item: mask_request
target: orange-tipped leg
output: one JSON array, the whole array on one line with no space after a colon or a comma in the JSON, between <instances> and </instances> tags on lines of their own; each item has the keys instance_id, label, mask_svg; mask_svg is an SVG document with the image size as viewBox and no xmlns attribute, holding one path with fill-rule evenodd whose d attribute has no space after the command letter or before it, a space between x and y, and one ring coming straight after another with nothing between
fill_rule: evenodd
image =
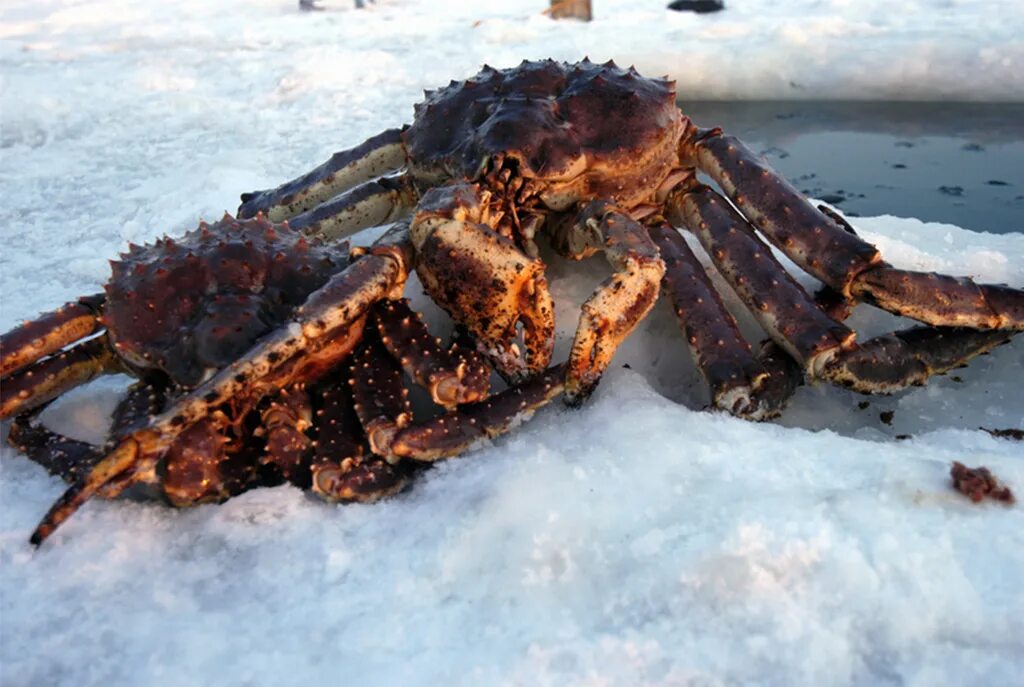
<instances>
[{"instance_id":1,"label":"orange-tipped leg","mask_svg":"<svg viewBox=\"0 0 1024 687\"><path fill-rule=\"evenodd\" d=\"M0 337L0 420L38 408L71 388L86 383L100 374L121 370L117 358L110 349L106 337L100 337L80 343L74 343L101 330L100 311L105 299L102 294L83 298L23 324Z\"/></svg>"},{"instance_id":2,"label":"orange-tipped leg","mask_svg":"<svg viewBox=\"0 0 1024 687\"><path fill-rule=\"evenodd\" d=\"M586 205L573 221L553 228L552 245L566 257L581 259L602 251L616 272L600 285L582 307L579 323L569 358L565 393L567 403L574 405L582 403L594 390L618 347L648 313L656 301L666 266L646 228L608 202L595 201Z\"/></svg>"},{"instance_id":3,"label":"orange-tipped leg","mask_svg":"<svg viewBox=\"0 0 1024 687\"><path fill-rule=\"evenodd\" d=\"M86 383L100 375L122 370L119 360L109 346L106 336L95 338L43 359L3 379L0 385L0 419L31 411L47 403L73 388Z\"/></svg>"}]
</instances>

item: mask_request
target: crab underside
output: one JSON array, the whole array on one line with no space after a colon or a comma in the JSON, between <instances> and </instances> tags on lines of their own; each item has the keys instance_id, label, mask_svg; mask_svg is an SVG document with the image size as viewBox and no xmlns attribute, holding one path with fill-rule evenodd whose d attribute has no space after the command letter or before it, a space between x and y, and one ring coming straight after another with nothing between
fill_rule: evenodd
<instances>
[{"instance_id":1,"label":"crab underside","mask_svg":"<svg viewBox=\"0 0 1024 687\"><path fill-rule=\"evenodd\" d=\"M2 337L2 417L17 416L10 438L26 452L73 483L32 534L38 544L90 496L113 496L137 482L155 484L175 506L222 499L251 486L288 480L336 500L368 500L397 491L422 462L458 454L476 441L499 434L558 394L578 405L593 391L617 348L663 294L669 296L697 366L709 385L712 407L755 421L775 417L804 379L834 382L862 393L889 393L963 364L1024 330L1024 291L892 267L837 214L814 206L737 139L720 130L697 128L676 106L674 84L607 65L547 61L481 73L425 95L411 126L385 131L276 189L244 194L238 214L174 240L133 248L115 264L105 294L80 299ZM116 413L111 447L102 449L69 440L31 422L38 409L71 387L108 371L127 371L141 378ZM542 238L562 257L578 260L603 252L614 271L584 303L568 361L553 367L554 311L537 245ZM443 346L400 298L407 276L414 268L428 294L456 323L457 342ZM756 350L748 343L681 231L689 232L767 335ZM858 301L918 320L923 325L860 342L843 321ZM401 380L403 373L428 390L442 414L415 423ZM773 256L772 245L824 285L810 296ZM371 247L349 251L342 239L365 227L394 223ZM491 369L505 379L509 388L490 396ZM711 177L718 190L697 181L697 171Z\"/></svg>"}]
</instances>

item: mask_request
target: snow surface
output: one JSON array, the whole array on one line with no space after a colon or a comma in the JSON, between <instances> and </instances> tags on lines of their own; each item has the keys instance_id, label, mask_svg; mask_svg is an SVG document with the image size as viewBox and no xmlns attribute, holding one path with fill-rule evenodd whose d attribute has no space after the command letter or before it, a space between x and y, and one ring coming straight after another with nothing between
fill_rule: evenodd
<instances>
[{"instance_id":1,"label":"snow surface","mask_svg":"<svg viewBox=\"0 0 1024 687\"><path fill-rule=\"evenodd\" d=\"M1024 508L971 504L948 489L949 462L983 464L1024 492L1024 447L977 430L978 426L1024 428L1024 341L1017 341L924 388L871 401L830 387L803 387L780 423L752 424L699 410L707 400L668 308L661 304L620 352L596 396L579 412L554 405L496 444L440 466L399 497L373 506L329 506L289 487L253 491L222 505L175 511L156 503L92 502L35 552L25 539L64 485L5 446L0 455L0 684L244 685L351 682L362 685L908 685L1013 684L1024 671ZM678 78L685 96L1020 98L1024 91L1024 6L1016 0L880 2L731 0L727 12L706 18L665 12L659 2L595 0L598 20L587 26L539 17L540 2L380 2L367 11L299 14L290 1L150 2L43 0L0 7L3 106L0 110L0 328L97 288L107 276L106 260L127 243L181 232L236 205L237 193L277 183L383 128L407 120L420 89L468 75L484 61L503 67L528 57L615 59ZM903 217L856 218L858 229L894 263L1024 286L1024 234L987 235ZM49 423L75 436L99 440L124 379L110 378L73 393L46 414ZM563 355L576 308L606 271L596 262L551 267ZM851 321L867 337L905 324L864 308Z\"/></svg>"}]
</instances>

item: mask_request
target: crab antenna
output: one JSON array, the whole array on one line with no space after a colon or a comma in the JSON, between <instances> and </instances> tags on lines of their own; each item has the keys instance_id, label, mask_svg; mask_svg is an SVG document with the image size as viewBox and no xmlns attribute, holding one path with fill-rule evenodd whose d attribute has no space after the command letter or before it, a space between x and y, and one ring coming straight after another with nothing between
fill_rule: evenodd
<instances>
[{"instance_id":1,"label":"crab antenna","mask_svg":"<svg viewBox=\"0 0 1024 687\"><path fill-rule=\"evenodd\" d=\"M139 450L139 445L135 439L129 438L120 443L114 450L104 458L84 477L69 488L65 492L50 509L36 528L30 538L30 543L37 547L82 505L103 487L123 475L135 465Z\"/></svg>"}]
</instances>

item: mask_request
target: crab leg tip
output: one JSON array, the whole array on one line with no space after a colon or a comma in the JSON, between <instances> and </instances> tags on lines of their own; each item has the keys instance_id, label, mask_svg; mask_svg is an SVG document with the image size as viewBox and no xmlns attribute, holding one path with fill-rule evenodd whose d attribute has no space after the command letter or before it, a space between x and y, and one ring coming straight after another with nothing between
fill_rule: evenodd
<instances>
[{"instance_id":1,"label":"crab leg tip","mask_svg":"<svg viewBox=\"0 0 1024 687\"><path fill-rule=\"evenodd\" d=\"M476 402L486 397L489 390L488 380L484 378L482 382L471 386L467 384L468 380L456 372L439 373L431 391L432 398L437 404L447 408L452 408L458 405Z\"/></svg>"},{"instance_id":2,"label":"crab leg tip","mask_svg":"<svg viewBox=\"0 0 1024 687\"><path fill-rule=\"evenodd\" d=\"M72 515L88 500L105 486L133 467L139 457L140 445L134 438L129 437L124 440L109 454L97 464L89 474L66 490L50 509L34 531L30 538L30 543L37 547L51 535L53 531Z\"/></svg>"},{"instance_id":3,"label":"crab leg tip","mask_svg":"<svg viewBox=\"0 0 1024 687\"><path fill-rule=\"evenodd\" d=\"M408 481L406 473L377 457L361 460L346 459L340 463L318 465L313 470L313 490L326 500L333 502L353 502L370 503L394 494L404 488Z\"/></svg>"}]
</instances>

